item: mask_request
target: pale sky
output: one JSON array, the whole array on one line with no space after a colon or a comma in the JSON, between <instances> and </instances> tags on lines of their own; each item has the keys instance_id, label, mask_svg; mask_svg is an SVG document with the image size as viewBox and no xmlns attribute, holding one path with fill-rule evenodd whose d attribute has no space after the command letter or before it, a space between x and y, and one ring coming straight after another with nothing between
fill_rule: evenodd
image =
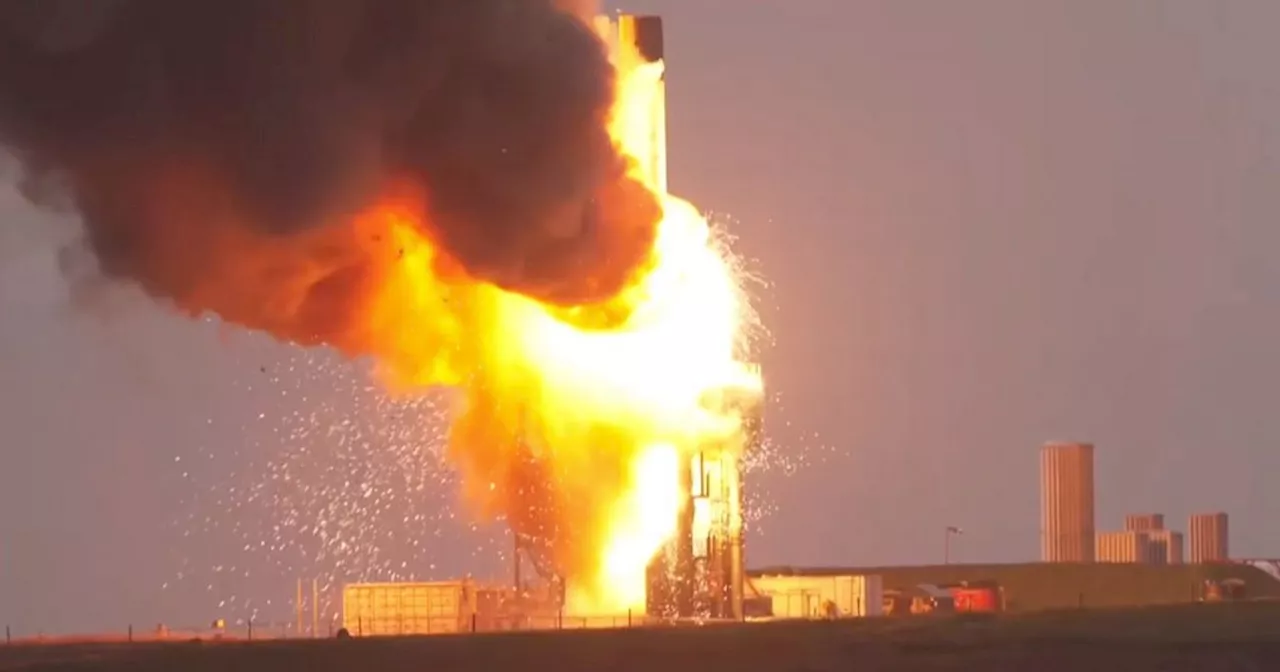
<instances>
[{"instance_id":1,"label":"pale sky","mask_svg":"<svg viewBox=\"0 0 1280 672\"><path fill-rule=\"evenodd\" d=\"M759 300L776 342L762 357L770 390L769 431L775 450L819 464L755 476L774 510L750 537L749 564L939 563L945 525L965 528L952 553L960 561L1025 561L1038 557L1037 447L1046 439L1085 439L1097 443L1098 528L1118 527L1125 512L1161 511L1176 529L1196 510L1229 512L1233 555L1280 557L1279 509L1280 423L1272 388L1280 373L1280 264L1280 91L1279 4L1265 0L968 0L633 0L619 7L666 16L671 187L703 207L734 216L739 249L773 285ZM250 598L265 619L286 619L296 574L332 570L335 561L436 579L499 566L464 519L429 522L453 495L424 474L430 459L420 445L437 421L375 407L356 374L263 339L177 318L126 290L110 291L85 308L70 305L52 251L75 223L56 223L0 190L0 620L21 632L102 630L131 622L200 625L216 615L237 619ZM356 548L318 558L333 543L299 538L281 553L246 549L298 515L355 510L370 479L379 487L428 482L345 530ZM285 471L312 494L254 508L245 493ZM361 427L380 436L356 442Z\"/></svg>"}]
</instances>

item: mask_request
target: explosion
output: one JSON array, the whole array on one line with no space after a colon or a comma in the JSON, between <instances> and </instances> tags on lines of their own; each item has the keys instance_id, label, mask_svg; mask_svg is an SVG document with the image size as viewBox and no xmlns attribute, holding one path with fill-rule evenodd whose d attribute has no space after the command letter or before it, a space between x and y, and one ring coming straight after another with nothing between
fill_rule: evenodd
<instances>
[{"instance_id":1,"label":"explosion","mask_svg":"<svg viewBox=\"0 0 1280 672\"><path fill-rule=\"evenodd\" d=\"M682 500L680 465L706 444L740 446L744 421L723 394L727 390L759 391L760 379L744 362L749 307L732 263L696 207L667 193L650 147L663 68L623 49L611 56L586 19L547 0L230 1L210 5L152 0L118 1L112 15L66 20L65 4L50 2L6 4L0 14L0 138L28 167L28 195L43 203L66 192L81 215L102 273L131 280L188 314L214 313L226 321L305 345L328 345L350 356L372 356L387 384L404 395L441 385L456 390L447 454L463 476L464 494L480 516L504 516L516 534L539 541L570 589L571 609L585 614L644 607L646 566L674 531Z\"/></svg>"},{"instance_id":2,"label":"explosion","mask_svg":"<svg viewBox=\"0 0 1280 672\"><path fill-rule=\"evenodd\" d=\"M706 220L689 202L658 192L663 211L648 271L608 302L565 309L487 284L445 279L433 272L436 250L403 208L387 203L367 214L362 225L387 231L404 250L373 305L370 334L385 340L375 350L391 355L383 361L383 374L401 391L441 384L460 388L463 398L453 421L449 442L450 455L463 472L468 497L486 514L505 515L516 533L548 539L555 566L569 578L573 608L590 613L644 607L645 568L663 543L673 535L682 495L678 465L700 446L734 440L742 432L742 419L710 398L726 388L758 390L761 380L741 359L748 307L732 265L716 243ZM648 101L661 82L662 63L645 63L621 70L611 133L631 161L631 176L657 191L647 176L656 171L641 158L651 133Z\"/></svg>"}]
</instances>

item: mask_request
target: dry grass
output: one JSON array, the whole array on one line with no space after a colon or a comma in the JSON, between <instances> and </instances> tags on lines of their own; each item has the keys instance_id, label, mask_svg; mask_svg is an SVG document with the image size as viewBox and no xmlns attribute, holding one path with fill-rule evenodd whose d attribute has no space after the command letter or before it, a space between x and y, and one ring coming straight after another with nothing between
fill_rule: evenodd
<instances>
[{"instance_id":1,"label":"dry grass","mask_svg":"<svg viewBox=\"0 0 1280 672\"><path fill-rule=\"evenodd\" d=\"M966 670L1129 672L1193 670L1280 670L1280 602L1253 602L1229 604L1200 604L1142 609L1080 610L1021 615L886 619L837 622L788 622L683 628L581 631L406 638L299 641L33 645L0 647L0 670L202 670L291 671L505 670L705 672L709 670L835 672L854 670Z\"/></svg>"}]
</instances>

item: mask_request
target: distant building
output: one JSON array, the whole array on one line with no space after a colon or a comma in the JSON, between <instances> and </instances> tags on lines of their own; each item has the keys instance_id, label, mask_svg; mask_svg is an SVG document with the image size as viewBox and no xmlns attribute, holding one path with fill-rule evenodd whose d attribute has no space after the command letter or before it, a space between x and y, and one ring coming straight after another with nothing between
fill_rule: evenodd
<instances>
[{"instance_id":1,"label":"distant building","mask_svg":"<svg viewBox=\"0 0 1280 672\"><path fill-rule=\"evenodd\" d=\"M1124 529L1133 531L1164 530L1164 518L1163 514L1157 513L1149 513L1147 514L1129 514L1125 516L1125 520Z\"/></svg>"},{"instance_id":2,"label":"distant building","mask_svg":"<svg viewBox=\"0 0 1280 672\"><path fill-rule=\"evenodd\" d=\"M1158 565L1171 564L1183 564L1183 536L1180 532L1164 529L1128 529L1119 531L1098 532L1096 547L1096 561L1100 563L1125 563Z\"/></svg>"},{"instance_id":3,"label":"distant building","mask_svg":"<svg viewBox=\"0 0 1280 672\"><path fill-rule=\"evenodd\" d=\"M1093 468L1094 445L1086 443L1052 442L1044 445L1041 450L1041 509L1042 561L1047 562L1094 562L1095 556L1094 480Z\"/></svg>"},{"instance_id":4,"label":"distant building","mask_svg":"<svg viewBox=\"0 0 1280 672\"><path fill-rule=\"evenodd\" d=\"M1097 563L1160 564L1161 552L1147 531L1131 530L1098 533L1097 538Z\"/></svg>"},{"instance_id":5,"label":"distant building","mask_svg":"<svg viewBox=\"0 0 1280 672\"><path fill-rule=\"evenodd\" d=\"M1226 513L1207 513L1192 515L1189 520L1188 528L1189 544L1189 559L1191 563L1225 562L1230 558L1228 542L1229 536L1228 517Z\"/></svg>"},{"instance_id":6,"label":"distant building","mask_svg":"<svg viewBox=\"0 0 1280 672\"><path fill-rule=\"evenodd\" d=\"M1184 560L1184 538L1181 532L1165 529L1140 530L1146 534L1155 548L1157 556L1156 564L1182 564Z\"/></svg>"}]
</instances>

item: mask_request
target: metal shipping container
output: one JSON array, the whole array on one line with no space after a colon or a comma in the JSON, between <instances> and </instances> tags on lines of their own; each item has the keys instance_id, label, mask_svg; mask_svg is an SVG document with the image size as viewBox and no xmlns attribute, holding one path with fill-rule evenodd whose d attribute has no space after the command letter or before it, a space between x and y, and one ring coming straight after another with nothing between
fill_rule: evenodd
<instances>
[{"instance_id":1,"label":"metal shipping container","mask_svg":"<svg viewBox=\"0 0 1280 672\"><path fill-rule=\"evenodd\" d=\"M349 584L343 588L343 627L353 636L428 634L444 634L469 630L475 607L476 588L470 581Z\"/></svg>"},{"instance_id":2,"label":"metal shipping container","mask_svg":"<svg viewBox=\"0 0 1280 672\"><path fill-rule=\"evenodd\" d=\"M774 618L844 618L882 615L883 611L883 592L881 576L843 575L839 576L764 576L753 579L754 588L762 595L771 597Z\"/></svg>"},{"instance_id":3,"label":"metal shipping container","mask_svg":"<svg viewBox=\"0 0 1280 672\"><path fill-rule=\"evenodd\" d=\"M1001 602L997 588L988 586L956 586L948 589L953 598L955 612L995 612L1001 610Z\"/></svg>"}]
</instances>

